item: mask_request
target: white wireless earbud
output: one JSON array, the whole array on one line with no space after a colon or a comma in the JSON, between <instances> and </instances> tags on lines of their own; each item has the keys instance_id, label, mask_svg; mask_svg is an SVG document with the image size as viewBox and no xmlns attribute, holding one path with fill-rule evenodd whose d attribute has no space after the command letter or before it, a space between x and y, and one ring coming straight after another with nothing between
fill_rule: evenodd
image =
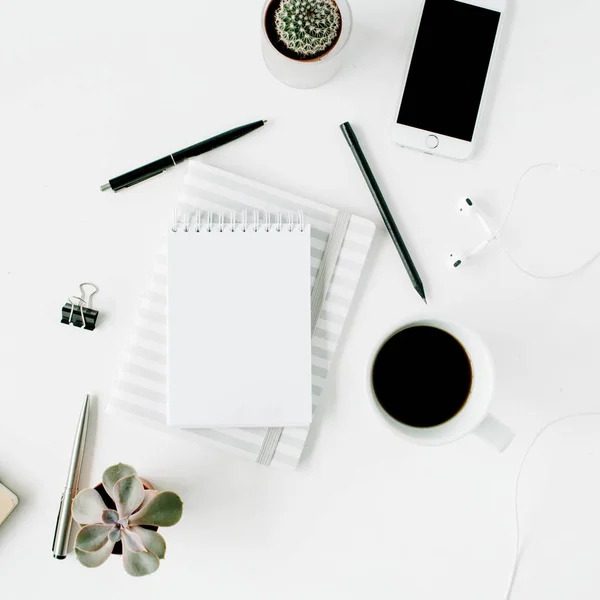
<instances>
[{"instance_id":1,"label":"white wireless earbud","mask_svg":"<svg viewBox=\"0 0 600 600\"><path fill-rule=\"evenodd\" d=\"M491 230L482 211L474 205L473 201L469 197L461 200L459 207L459 213L466 215L470 215L476 217L486 234L486 239L473 249L463 254L457 253L450 254L450 265L454 268L458 268L478 254L490 243L496 239L496 233Z\"/></svg>"}]
</instances>

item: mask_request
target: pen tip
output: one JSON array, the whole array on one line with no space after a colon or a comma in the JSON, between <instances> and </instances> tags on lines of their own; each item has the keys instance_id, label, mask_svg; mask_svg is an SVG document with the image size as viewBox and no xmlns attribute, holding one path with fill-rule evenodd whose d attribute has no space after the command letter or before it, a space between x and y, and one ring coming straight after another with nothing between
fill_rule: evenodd
<instances>
[{"instance_id":1,"label":"pen tip","mask_svg":"<svg viewBox=\"0 0 600 600\"><path fill-rule=\"evenodd\" d=\"M263 120L263 124L266 124L268 121L269 120Z\"/></svg>"},{"instance_id":2,"label":"pen tip","mask_svg":"<svg viewBox=\"0 0 600 600\"><path fill-rule=\"evenodd\" d=\"M110 183L109 185L108 183L100 186L100 191L102 191L103 192L108 190L111 189Z\"/></svg>"}]
</instances>

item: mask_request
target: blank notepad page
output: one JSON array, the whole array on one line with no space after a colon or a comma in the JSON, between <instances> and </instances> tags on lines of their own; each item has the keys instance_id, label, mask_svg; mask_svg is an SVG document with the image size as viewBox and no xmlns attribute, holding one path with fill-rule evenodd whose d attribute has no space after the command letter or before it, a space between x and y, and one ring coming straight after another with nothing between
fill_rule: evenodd
<instances>
[{"instance_id":1,"label":"blank notepad page","mask_svg":"<svg viewBox=\"0 0 600 600\"><path fill-rule=\"evenodd\" d=\"M183 428L262 427L304 426L310 423L312 414L311 381L310 228L284 224L277 231L277 226L226 224L190 228L180 225L168 234L168 424Z\"/></svg>"}]
</instances>

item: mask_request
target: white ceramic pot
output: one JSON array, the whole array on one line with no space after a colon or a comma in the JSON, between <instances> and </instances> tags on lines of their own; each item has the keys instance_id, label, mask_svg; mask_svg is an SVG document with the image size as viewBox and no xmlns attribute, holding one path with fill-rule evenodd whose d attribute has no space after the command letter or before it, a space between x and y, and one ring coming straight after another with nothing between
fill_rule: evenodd
<instances>
[{"instance_id":1,"label":"white ceramic pot","mask_svg":"<svg viewBox=\"0 0 600 600\"><path fill-rule=\"evenodd\" d=\"M279 52L270 40L266 30L266 14L273 0L267 0L263 8L261 24L262 34L262 50L265 63L272 74L281 82L291 87L304 89L317 87L325 83L335 76L343 64L344 53L352 28L352 13L347 0L335 0L340 11L342 23L340 37L331 50L324 55L312 60L298 60L285 56Z\"/></svg>"}]
</instances>

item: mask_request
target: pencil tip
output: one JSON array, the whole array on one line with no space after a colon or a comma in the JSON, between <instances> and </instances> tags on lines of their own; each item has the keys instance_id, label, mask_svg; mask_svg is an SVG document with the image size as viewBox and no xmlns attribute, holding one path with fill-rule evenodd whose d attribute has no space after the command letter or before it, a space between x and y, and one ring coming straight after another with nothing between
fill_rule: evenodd
<instances>
[{"instance_id":1,"label":"pencil tip","mask_svg":"<svg viewBox=\"0 0 600 600\"><path fill-rule=\"evenodd\" d=\"M264 121L263 119L263 124L265 124L269 121L265 119Z\"/></svg>"}]
</instances>

